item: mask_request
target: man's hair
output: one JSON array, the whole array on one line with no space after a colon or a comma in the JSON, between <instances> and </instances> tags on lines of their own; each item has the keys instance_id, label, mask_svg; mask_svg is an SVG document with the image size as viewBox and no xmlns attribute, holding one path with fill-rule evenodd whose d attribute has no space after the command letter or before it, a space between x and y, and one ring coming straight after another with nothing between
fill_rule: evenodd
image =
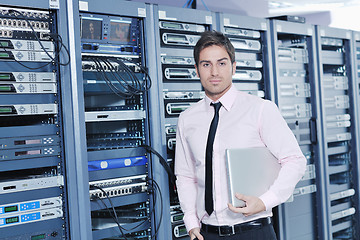
<instances>
[{"instance_id":1,"label":"man's hair","mask_svg":"<svg viewBox=\"0 0 360 240\"><path fill-rule=\"evenodd\" d=\"M235 50L229 39L223 34L221 32L213 31L206 31L201 34L201 38L198 41L195 47L193 52L196 66L198 67L199 61L200 52L204 49L210 46L216 45L217 46L224 47L228 54L230 58L232 65L235 61Z\"/></svg>"}]
</instances>

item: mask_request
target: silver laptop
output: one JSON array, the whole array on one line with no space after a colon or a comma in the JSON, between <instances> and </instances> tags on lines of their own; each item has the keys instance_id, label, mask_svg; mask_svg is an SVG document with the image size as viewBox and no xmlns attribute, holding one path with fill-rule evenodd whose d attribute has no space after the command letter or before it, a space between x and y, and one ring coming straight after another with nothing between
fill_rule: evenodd
<instances>
[{"instance_id":1,"label":"silver laptop","mask_svg":"<svg viewBox=\"0 0 360 240\"><path fill-rule=\"evenodd\" d=\"M241 207L245 206L245 202L236 198L234 193L240 193L246 195L256 196L258 197L265 193L274 182L277 177L280 170L281 166L278 162L278 159L265 147L258 147L256 148L230 149L226 149L226 163L229 191L229 198L231 204L237 207Z\"/></svg>"}]
</instances>

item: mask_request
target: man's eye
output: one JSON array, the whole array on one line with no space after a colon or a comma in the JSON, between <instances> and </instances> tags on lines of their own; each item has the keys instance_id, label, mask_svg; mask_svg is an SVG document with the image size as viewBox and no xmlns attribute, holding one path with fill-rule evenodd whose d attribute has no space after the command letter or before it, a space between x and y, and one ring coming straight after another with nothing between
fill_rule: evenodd
<instances>
[{"instance_id":1,"label":"man's eye","mask_svg":"<svg viewBox=\"0 0 360 240\"><path fill-rule=\"evenodd\" d=\"M222 66L226 65L226 63L224 62L220 62L219 65Z\"/></svg>"},{"instance_id":2,"label":"man's eye","mask_svg":"<svg viewBox=\"0 0 360 240\"><path fill-rule=\"evenodd\" d=\"M206 63L202 65L204 66L202 67L207 67L211 65L207 63Z\"/></svg>"}]
</instances>

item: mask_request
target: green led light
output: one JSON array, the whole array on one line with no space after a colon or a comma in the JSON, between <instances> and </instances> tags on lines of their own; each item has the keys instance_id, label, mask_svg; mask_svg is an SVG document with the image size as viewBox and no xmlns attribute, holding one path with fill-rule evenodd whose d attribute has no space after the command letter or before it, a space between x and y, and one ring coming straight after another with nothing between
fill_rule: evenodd
<instances>
[{"instance_id":1,"label":"green led light","mask_svg":"<svg viewBox=\"0 0 360 240\"><path fill-rule=\"evenodd\" d=\"M8 218L5 219L6 224L9 224L19 222L19 218L17 215L16 217L12 217Z\"/></svg>"},{"instance_id":2,"label":"green led light","mask_svg":"<svg viewBox=\"0 0 360 240\"><path fill-rule=\"evenodd\" d=\"M0 92L5 92L3 91L7 92L11 91L11 86L0 86Z\"/></svg>"},{"instance_id":3,"label":"green led light","mask_svg":"<svg viewBox=\"0 0 360 240\"><path fill-rule=\"evenodd\" d=\"M10 55L8 53L4 52L0 52L0 58L9 58Z\"/></svg>"},{"instance_id":4,"label":"green led light","mask_svg":"<svg viewBox=\"0 0 360 240\"><path fill-rule=\"evenodd\" d=\"M10 80L11 79L10 74L0 74L0 80Z\"/></svg>"},{"instance_id":5,"label":"green led light","mask_svg":"<svg viewBox=\"0 0 360 240\"><path fill-rule=\"evenodd\" d=\"M4 207L4 212L7 213L11 212L18 211L18 207L19 206L16 205L12 206Z\"/></svg>"},{"instance_id":6,"label":"green led light","mask_svg":"<svg viewBox=\"0 0 360 240\"><path fill-rule=\"evenodd\" d=\"M12 108L10 107L0 107L0 113L12 113Z\"/></svg>"},{"instance_id":7,"label":"green led light","mask_svg":"<svg viewBox=\"0 0 360 240\"><path fill-rule=\"evenodd\" d=\"M45 234L41 234L39 235L33 236L32 235L31 240L36 240L45 239L46 237L46 235Z\"/></svg>"},{"instance_id":8,"label":"green led light","mask_svg":"<svg viewBox=\"0 0 360 240\"><path fill-rule=\"evenodd\" d=\"M9 43L7 42L0 42L0 45L4 47L9 47Z\"/></svg>"}]
</instances>

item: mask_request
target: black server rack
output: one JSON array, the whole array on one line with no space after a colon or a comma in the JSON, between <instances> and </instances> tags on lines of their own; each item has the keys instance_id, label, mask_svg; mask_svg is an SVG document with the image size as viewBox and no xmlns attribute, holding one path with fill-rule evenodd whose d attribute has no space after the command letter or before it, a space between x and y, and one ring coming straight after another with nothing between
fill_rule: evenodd
<instances>
[{"instance_id":1,"label":"black server rack","mask_svg":"<svg viewBox=\"0 0 360 240\"><path fill-rule=\"evenodd\" d=\"M146 67L145 34L145 26L146 8L145 4L121 1L110 1L89 1L87 7L80 7L80 21L79 32L81 36L81 48L86 134L89 181L89 192L91 217L92 239L152 239L157 232L158 224L152 221L154 214L153 204L160 204L155 200L159 190L152 179L151 170L151 160L143 146L149 145L148 93L151 83Z\"/></svg>"},{"instance_id":2,"label":"black server rack","mask_svg":"<svg viewBox=\"0 0 360 240\"><path fill-rule=\"evenodd\" d=\"M320 26L316 26L317 32L317 46L319 66L319 81L321 102L322 126L322 130L323 134L322 139L324 148L323 155L323 162L322 177L323 185L321 189L324 200L323 211L320 219L323 223L324 234L323 239L359 239L359 227L358 198L358 170L357 166L358 158L358 133L356 123L357 114L355 115L357 106L355 93L355 88L359 88L355 84L352 64L354 49L352 49L352 35L351 31Z\"/></svg>"},{"instance_id":3,"label":"black server rack","mask_svg":"<svg viewBox=\"0 0 360 240\"><path fill-rule=\"evenodd\" d=\"M202 88L194 66L195 62L193 56L193 48L200 37L201 33L206 30L211 30L215 29L215 14L210 12L154 5L154 21L156 54L157 56L156 60L157 64L154 72L158 73L158 81L156 84L158 95L157 101L161 102L158 109L161 130L158 134L158 141L161 140L162 155L166 157L168 163L173 170L175 153L177 120L180 113L204 97L204 92ZM183 220L183 215L178 200L175 186L169 181L170 208L170 218L172 233L172 239L187 239L188 235Z\"/></svg>"},{"instance_id":4,"label":"black server rack","mask_svg":"<svg viewBox=\"0 0 360 240\"><path fill-rule=\"evenodd\" d=\"M55 9L42 1L27 4L16 1L8 2L4 0L0 8L0 199L0 239L70 239L66 167L66 159L64 145L63 109L61 95L63 81L60 68L67 65L70 61L68 53L62 37L59 33L58 18L60 1Z\"/></svg>"},{"instance_id":5,"label":"black server rack","mask_svg":"<svg viewBox=\"0 0 360 240\"><path fill-rule=\"evenodd\" d=\"M307 159L307 168L304 176L297 185L291 198L286 202L278 207L277 224L279 239L318 239L322 235L319 221L317 208L321 205L321 197L317 191L320 186L319 171L321 167L321 146L318 142L317 137L319 133L316 127L322 123L318 120L318 112L319 105L316 61L315 32L314 26L307 24L274 20L270 20L272 32L275 100L283 117L294 134L299 144L302 151Z\"/></svg>"}]
</instances>

